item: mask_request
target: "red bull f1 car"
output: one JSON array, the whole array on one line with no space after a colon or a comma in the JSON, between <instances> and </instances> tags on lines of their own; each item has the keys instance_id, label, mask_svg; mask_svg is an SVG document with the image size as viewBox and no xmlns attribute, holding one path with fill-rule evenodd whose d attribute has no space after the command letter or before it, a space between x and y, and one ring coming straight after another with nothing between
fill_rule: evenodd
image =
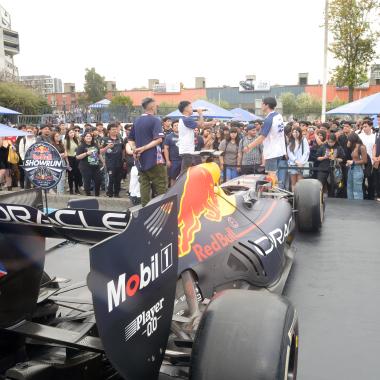
<instances>
[{"instance_id":1,"label":"red bull f1 car","mask_svg":"<svg viewBox=\"0 0 380 380\"><path fill-rule=\"evenodd\" d=\"M198 380L295 379L297 375L298 323L295 308L281 295L294 258L291 242L296 229L307 232L318 231L322 225L324 210L322 190L318 180L301 180L293 193L273 187L266 175L243 176L219 186L219 167L212 162L189 168L165 195L155 198L146 207L136 206L126 211L114 212L99 210L91 199L72 201L68 208L56 210L47 214L41 210L41 194L35 189L0 198L0 378L29 380L60 379L194 379ZM50 278L44 271L46 238L62 238L66 241L77 242L77 249L89 251L90 271L80 284L71 284L55 277ZM85 286L92 292L90 301L70 296L70 292Z\"/></svg>"}]
</instances>

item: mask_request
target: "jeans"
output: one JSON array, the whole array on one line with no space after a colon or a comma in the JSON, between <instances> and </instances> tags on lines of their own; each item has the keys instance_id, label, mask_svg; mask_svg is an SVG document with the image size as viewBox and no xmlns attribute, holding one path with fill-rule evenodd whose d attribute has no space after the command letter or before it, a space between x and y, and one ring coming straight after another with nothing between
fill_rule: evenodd
<instances>
[{"instance_id":1,"label":"jeans","mask_svg":"<svg viewBox=\"0 0 380 380\"><path fill-rule=\"evenodd\" d=\"M90 166L83 166L79 169L82 175L83 182L86 195L91 195L91 183L93 180L94 184L95 196L99 196L100 191L101 175L100 169L98 165Z\"/></svg>"},{"instance_id":2,"label":"jeans","mask_svg":"<svg viewBox=\"0 0 380 380\"><path fill-rule=\"evenodd\" d=\"M238 172L236 167L228 167L227 165L226 170L226 181L230 180L237 177L238 176Z\"/></svg>"},{"instance_id":3,"label":"jeans","mask_svg":"<svg viewBox=\"0 0 380 380\"><path fill-rule=\"evenodd\" d=\"M62 195L64 194L65 186L65 180L66 174L65 176L65 171L63 171L62 174L61 178L56 187L57 195Z\"/></svg>"},{"instance_id":4,"label":"jeans","mask_svg":"<svg viewBox=\"0 0 380 380\"><path fill-rule=\"evenodd\" d=\"M348 169L347 182L347 198L353 200L353 199L358 200L362 200L363 198L363 191L362 187L363 179L364 175L362 167L359 165L353 165L355 166L350 166Z\"/></svg>"},{"instance_id":5,"label":"jeans","mask_svg":"<svg viewBox=\"0 0 380 380\"><path fill-rule=\"evenodd\" d=\"M193 164L193 156L190 154L182 154L181 157L181 171L180 173L186 172L188 168L192 166Z\"/></svg>"},{"instance_id":6,"label":"jeans","mask_svg":"<svg viewBox=\"0 0 380 380\"><path fill-rule=\"evenodd\" d=\"M277 173L278 183L278 187L282 189L289 189L289 182L288 184L289 179L288 170L287 171L288 165L288 161L282 159L279 161Z\"/></svg>"}]
</instances>

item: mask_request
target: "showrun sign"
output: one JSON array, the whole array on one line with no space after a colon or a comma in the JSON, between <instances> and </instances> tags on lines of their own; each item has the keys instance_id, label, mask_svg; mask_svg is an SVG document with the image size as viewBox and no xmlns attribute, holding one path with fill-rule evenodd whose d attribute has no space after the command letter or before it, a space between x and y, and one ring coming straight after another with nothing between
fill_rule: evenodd
<instances>
[{"instance_id":1,"label":"showrun sign","mask_svg":"<svg viewBox=\"0 0 380 380\"><path fill-rule=\"evenodd\" d=\"M32 145L26 152L23 167L31 182L37 187L45 189L56 187L62 176L62 173L66 168L64 161L56 148L50 144L45 142L40 142Z\"/></svg>"}]
</instances>

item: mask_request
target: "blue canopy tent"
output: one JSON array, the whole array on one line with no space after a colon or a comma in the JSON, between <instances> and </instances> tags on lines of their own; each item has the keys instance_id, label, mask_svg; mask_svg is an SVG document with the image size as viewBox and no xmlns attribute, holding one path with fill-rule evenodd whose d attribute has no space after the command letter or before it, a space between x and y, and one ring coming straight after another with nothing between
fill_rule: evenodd
<instances>
[{"instance_id":1,"label":"blue canopy tent","mask_svg":"<svg viewBox=\"0 0 380 380\"><path fill-rule=\"evenodd\" d=\"M257 116L250 112L241 108L235 108L230 111L234 116L233 121L250 122L259 120L263 120L261 117Z\"/></svg>"},{"instance_id":2,"label":"blue canopy tent","mask_svg":"<svg viewBox=\"0 0 380 380\"><path fill-rule=\"evenodd\" d=\"M93 109L97 109L106 108L110 105L111 101L107 99L104 99L90 105L89 108Z\"/></svg>"},{"instance_id":3,"label":"blue canopy tent","mask_svg":"<svg viewBox=\"0 0 380 380\"><path fill-rule=\"evenodd\" d=\"M17 115L22 114L18 112L7 108L5 107L0 106L0 115Z\"/></svg>"},{"instance_id":4,"label":"blue canopy tent","mask_svg":"<svg viewBox=\"0 0 380 380\"><path fill-rule=\"evenodd\" d=\"M342 106L335 108L325 113L331 115L374 115L380 113L380 92L375 94L374 94L352 102Z\"/></svg>"},{"instance_id":5,"label":"blue canopy tent","mask_svg":"<svg viewBox=\"0 0 380 380\"><path fill-rule=\"evenodd\" d=\"M194 111L198 109L207 109L207 111L203 112L203 116L207 118L224 119L233 119L234 115L229 111L212 103L208 102L204 100L198 100L191 103ZM184 116L177 110L168 114L167 117L175 119ZM197 117L198 115L195 111L192 117Z\"/></svg>"},{"instance_id":6,"label":"blue canopy tent","mask_svg":"<svg viewBox=\"0 0 380 380\"><path fill-rule=\"evenodd\" d=\"M14 128L10 127L3 124L0 124L0 137L5 137L22 136L26 136L30 134Z\"/></svg>"}]
</instances>

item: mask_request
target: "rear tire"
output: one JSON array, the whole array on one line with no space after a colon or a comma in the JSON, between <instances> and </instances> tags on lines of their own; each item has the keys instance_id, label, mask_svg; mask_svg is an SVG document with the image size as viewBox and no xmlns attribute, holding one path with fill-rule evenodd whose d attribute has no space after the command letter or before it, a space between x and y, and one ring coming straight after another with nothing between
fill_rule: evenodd
<instances>
[{"instance_id":1,"label":"rear tire","mask_svg":"<svg viewBox=\"0 0 380 380\"><path fill-rule=\"evenodd\" d=\"M324 217L324 199L322 185L317 179L304 179L297 182L294 193L294 200L295 204L294 206L297 211L296 217L297 227L300 232L316 232L321 228Z\"/></svg>"},{"instance_id":2,"label":"rear tire","mask_svg":"<svg viewBox=\"0 0 380 380\"><path fill-rule=\"evenodd\" d=\"M296 379L297 375L298 343L298 326L296 313L292 305L284 298L271 293L249 290L229 290L220 294L210 303L203 316L198 329L193 348L190 379L195 380L229 380L233 379L246 380L273 380Z\"/></svg>"}]
</instances>

